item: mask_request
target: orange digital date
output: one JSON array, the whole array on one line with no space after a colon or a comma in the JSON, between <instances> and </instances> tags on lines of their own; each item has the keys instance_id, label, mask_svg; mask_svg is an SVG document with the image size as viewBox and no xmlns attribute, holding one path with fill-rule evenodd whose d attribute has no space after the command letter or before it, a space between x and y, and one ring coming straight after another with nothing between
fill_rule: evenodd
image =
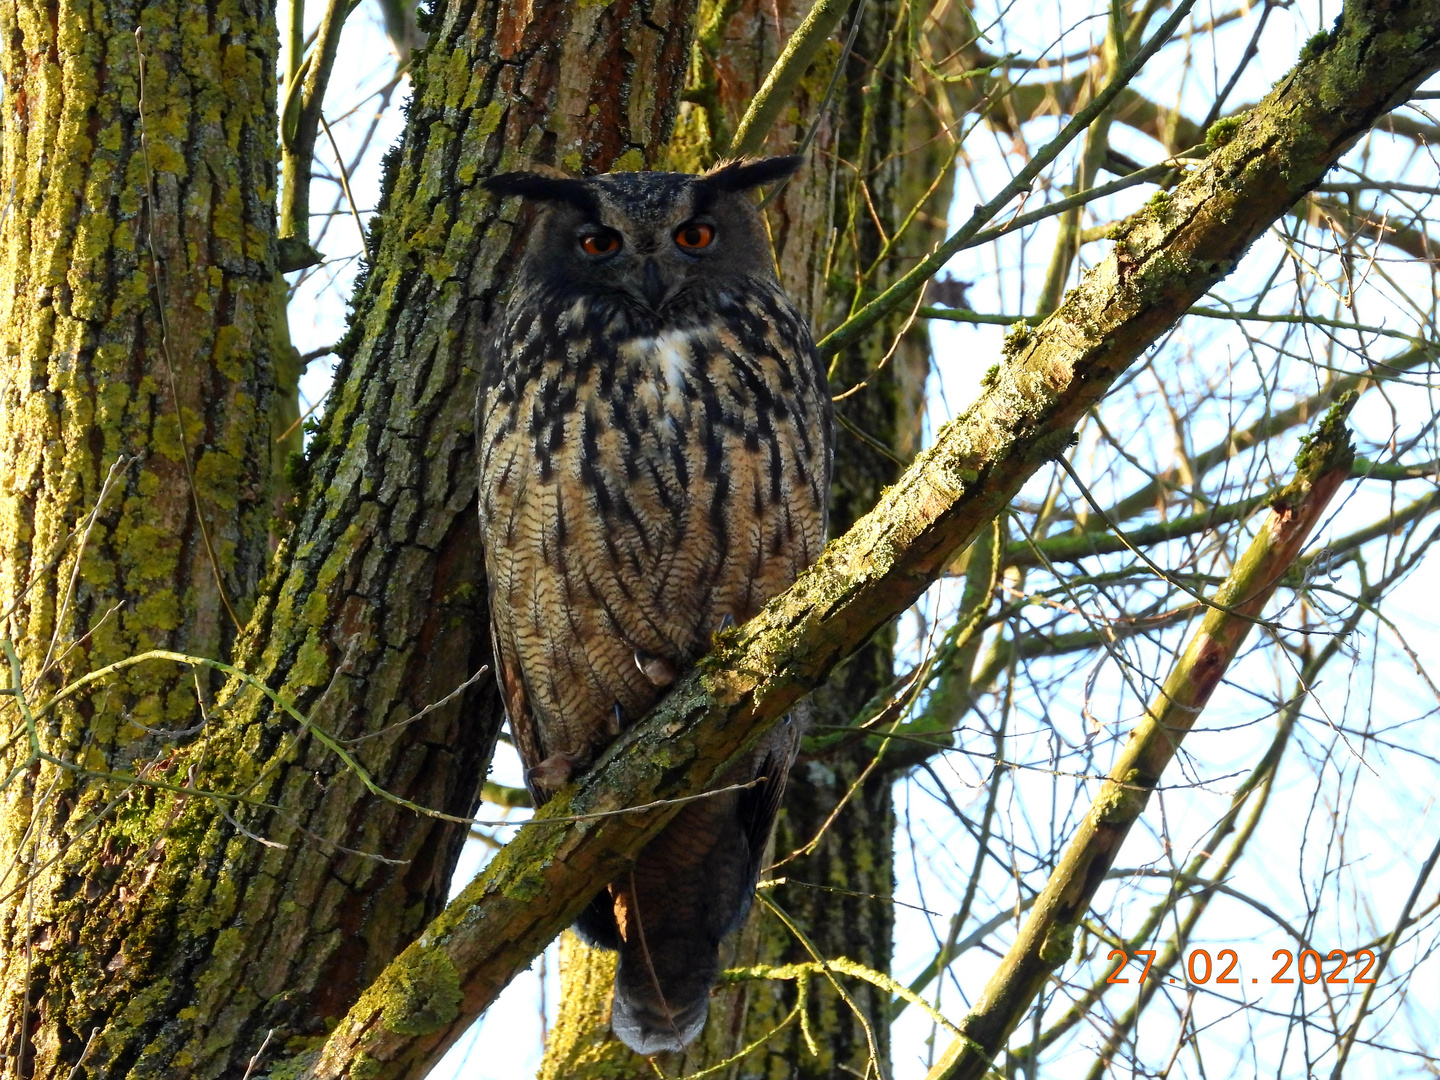
<instances>
[{"instance_id":1,"label":"orange digital date","mask_svg":"<svg viewBox=\"0 0 1440 1080\"><path fill-rule=\"evenodd\" d=\"M1323 959L1317 950L1302 950L1298 957L1289 949L1277 949L1271 959L1284 962L1268 981L1273 984L1293 984L1296 980L1293 975L1286 975L1294 966L1302 983L1314 984L1322 981L1327 984L1368 984L1377 981L1368 975L1376 962L1376 954L1370 949L1359 949L1352 955L1340 949L1331 950ZM1240 984L1240 979L1231 975L1240 961L1235 950L1227 948L1218 951L1213 962L1208 949L1190 950L1185 968L1190 984L1209 984L1213 974L1215 984ZM1112 949L1106 959L1120 961L1107 979L1107 983L1130 983L1130 978L1119 976L1130 961L1131 955L1120 949ZM1144 983L1154 961L1156 950L1134 950L1135 958L1144 958L1144 966L1137 981ZM1362 957L1369 958L1352 979L1340 974L1352 960L1358 965ZM1324 964L1338 960L1336 965L1329 973L1324 970ZM1252 978L1251 983L1259 983L1259 978ZM1218 964L1225 965L1215 974Z\"/></svg>"}]
</instances>

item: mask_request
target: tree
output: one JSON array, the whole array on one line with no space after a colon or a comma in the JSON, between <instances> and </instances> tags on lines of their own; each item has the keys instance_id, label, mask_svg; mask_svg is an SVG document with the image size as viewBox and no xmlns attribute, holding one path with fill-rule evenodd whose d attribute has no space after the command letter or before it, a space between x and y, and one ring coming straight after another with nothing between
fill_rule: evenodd
<instances>
[{"instance_id":1,"label":"tree","mask_svg":"<svg viewBox=\"0 0 1440 1080\"><path fill-rule=\"evenodd\" d=\"M1180 466L1102 507L1063 511L1056 495L997 519L1031 477L1065 456L1076 425L1125 454L1092 409L1274 222L1344 195L1333 229L1366 220L1366 186L1311 194L1340 156L1440 66L1435 5L1353 5L1256 107L1185 130L1129 88L1190 12L1117 7L1083 78L1026 96L1024 57L985 54L969 10L873 0L854 15L835 4L776 7L754 4L479 5L455 0L427 17L405 134L391 157L334 389L304 457L280 461L298 414L280 271L309 261L309 169L346 5L327 8L311 54L275 93L275 11L264 6L16 7L6 15L5 271L4 528L0 559L11 681L5 766L4 1051L11 1076L418 1076L656 828L674 799L699 794L741 744L849 658L819 697L825 719L776 852L821 845L772 896L740 941L733 993L685 1070L712 1065L759 1040L758 1058L814 1075L885 1068L894 988L889 972L891 782L956 745L963 712L1009 664L1105 647L1195 609L1169 609L1171 587L1230 619L1249 599L1237 572L1057 575L1055 564L1175 540L1244 519L1266 497L1254 481L1225 506L1202 490L1205 471L1304 422L1337 396L1433 363L1433 325L1403 353L1333 379L1288 413L1275 409L1201 453L1181 439ZM470 446L478 334L502 292L520 232L476 181L537 159L577 170L704 165L735 143L786 149L813 129L819 164L773 211L781 270L823 329L846 432L834 517L844 533L798 587L733 635L587 778L523 832L441 913L502 716L490 681ZM1035 324L1014 331L978 402L916 455L928 355L915 318L970 317L961 304L923 308L919 288L957 249L1062 213ZM1037 888L1031 922L934 1075L979 1075L1067 956L1100 878L1058 908ZM965 227L939 241L964 118L1016 134L1050 106L1071 119ZM1071 207L1093 200L1104 167L1161 192L1112 231L1115 247L1066 295L1086 232L1060 199L981 233L1072 144ZM1416 564L1433 496L1329 545L1343 557L1377 535L1413 535L1373 579L1360 560L1358 603L1325 612L1307 592L1314 575L1286 582L1315 621L1358 619ZM1400 453L1348 465L1338 413L1275 497L1309 525L1338 475L1433 476ZM891 623L945 573L965 573L967 586L936 648L907 676L893 676ZM1053 577L1055 595L1085 613L1077 588L1116 603L1082 643L1022 623L1029 574ZM933 966L945 970L982 887L1003 773L990 768L973 883ZM1123 833L1161 777L1121 774L1085 818ZM1171 159L1131 170L1108 140L1114 123L1165 135ZM1062 848L1085 812L1082 802L1034 868L1064 894ZM1169 878L1153 924L1173 915L1204 862ZM1216 839L1230 835L1245 794L1270 790L1276 763L1262 759ZM1359 308L1318 320L1301 299L1300 325L1354 330ZM817 877L856 884L838 921ZM1300 648L1302 692L1335 650ZM1104 1060L1132 1041L1133 1017L1116 1016ZM1081 953L1118 939L1105 922L1081 931ZM1029 1063L1068 1031L1066 1018L1030 1042ZM781 39L818 48L789 52L765 87ZM995 765L1006 760L1004 720L992 727ZM276 216L276 163L287 177ZM1429 257L1420 225L1407 242Z\"/></svg>"}]
</instances>

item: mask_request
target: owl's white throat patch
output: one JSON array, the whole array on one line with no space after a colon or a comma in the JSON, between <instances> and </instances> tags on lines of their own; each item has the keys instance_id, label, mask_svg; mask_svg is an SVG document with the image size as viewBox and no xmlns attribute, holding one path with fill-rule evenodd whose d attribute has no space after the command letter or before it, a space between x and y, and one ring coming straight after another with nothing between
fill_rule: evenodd
<instances>
[{"instance_id":1,"label":"owl's white throat patch","mask_svg":"<svg viewBox=\"0 0 1440 1080\"><path fill-rule=\"evenodd\" d=\"M654 336L634 338L623 347L623 351L640 364L643 369L648 368L660 376L667 404L676 405L681 400L684 388L692 371L695 355L693 335L685 331L669 330Z\"/></svg>"},{"instance_id":2,"label":"owl's white throat patch","mask_svg":"<svg viewBox=\"0 0 1440 1080\"><path fill-rule=\"evenodd\" d=\"M625 350L642 363L647 362L657 367L664 376L667 383L673 384L683 381L693 359L691 335L685 331L671 330L652 337L640 337L633 339L625 346Z\"/></svg>"}]
</instances>

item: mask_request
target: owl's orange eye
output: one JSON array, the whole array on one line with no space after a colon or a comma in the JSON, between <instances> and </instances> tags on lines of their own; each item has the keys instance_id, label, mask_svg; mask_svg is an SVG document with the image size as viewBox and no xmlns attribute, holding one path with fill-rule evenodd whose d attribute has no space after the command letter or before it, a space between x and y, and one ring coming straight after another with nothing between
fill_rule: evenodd
<instances>
[{"instance_id":1,"label":"owl's orange eye","mask_svg":"<svg viewBox=\"0 0 1440 1080\"><path fill-rule=\"evenodd\" d=\"M580 243L582 250L591 255L601 256L611 254L619 250L621 246L621 238L613 232L605 231L585 235L580 238Z\"/></svg>"},{"instance_id":2,"label":"owl's orange eye","mask_svg":"<svg viewBox=\"0 0 1440 1080\"><path fill-rule=\"evenodd\" d=\"M674 234L675 242L681 247L687 249L700 249L706 247L713 241L715 233L713 226L697 222L690 222L679 227Z\"/></svg>"}]
</instances>

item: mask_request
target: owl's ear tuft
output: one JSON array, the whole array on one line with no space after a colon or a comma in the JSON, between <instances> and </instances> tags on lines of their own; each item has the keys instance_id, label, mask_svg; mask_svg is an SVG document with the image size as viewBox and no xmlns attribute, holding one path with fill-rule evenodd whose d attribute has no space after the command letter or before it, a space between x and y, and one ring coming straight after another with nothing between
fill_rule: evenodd
<instances>
[{"instance_id":1,"label":"owl's ear tuft","mask_svg":"<svg viewBox=\"0 0 1440 1080\"><path fill-rule=\"evenodd\" d=\"M517 171L492 175L481 182L481 186L498 196L515 196L533 201L569 203L587 211L595 210L595 197L589 186L582 180L536 172Z\"/></svg>"},{"instance_id":2,"label":"owl's ear tuft","mask_svg":"<svg viewBox=\"0 0 1440 1080\"><path fill-rule=\"evenodd\" d=\"M758 159L743 159L720 163L702 176L700 182L715 191L735 192L748 190L787 178L795 173L803 163L803 159L799 154Z\"/></svg>"}]
</instances>

